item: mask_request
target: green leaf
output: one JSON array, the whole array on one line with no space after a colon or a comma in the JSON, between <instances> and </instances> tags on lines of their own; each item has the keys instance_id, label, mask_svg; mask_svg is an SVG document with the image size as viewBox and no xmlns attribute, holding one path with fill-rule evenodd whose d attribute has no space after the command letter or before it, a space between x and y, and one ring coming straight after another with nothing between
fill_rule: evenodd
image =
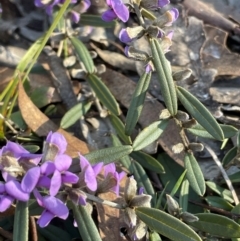
<instances>
[{"instance_id":1,"label":"green leaf","mask_svg":"<svg viewBox=\"0 0 240 241\"><path fill-rule=\"evenodd\" d=\"M240 225L228 218L220 215L209 213L203 213L199 214L195 214L199 219L200 220L189 224L195 228L196 228L201 231L208 233L215 236L227 238L240 238Z\"/></svg>"},{"instance_id":2,"label":"green leaf","mask_svg":"<svg viewBox=\"0 0 240 241\"><path fill-rule=\"evenodd\" d=\"M193 126L190 128L185 129L194 135L199 136L205 138L215 139L212 135L207 132L200 124L197 124ZM234 136L235 136L238 130L234 127L233 126L220 124L220 126L223 132L225 140L226 138L230 138Z\"/></svg>"},{"instance_id":3,"label":"green leaf","mask_svg":"<svg viewBox=\"0 0 240 241\"><path fill-rule=\"evenodd\" d=\"M151 78L151 72L149 73L144 72L144 73L141 77L138 82L135 90L133 94L129 108L127 113L126 120L125 133L130 136L135 127L141 114L141 113L144 103L146 95L149 85Z\"/></svg>"},{"instance_id":4,"label":"green leaf","mask_svg":"<svg viewBox=\"0 0 240 241\"><path fill-rule=\"evenodd\" d=\"M190 185L193 189L198 195L203 196L205 192L206 188L204 178L201 170L195 158L192 153L186 153L185 157L184 158L184 165L187 170L187 172L186 176L190 184Z\"/></svg>"},{"instance_id":5,"label":"green leaf","mask_svg":"<svg viewBox=\"0 0 240 241\"><path fill-rule=\"evenodd\" d=\"M91 152L85 155L86 158L93 164L100 162L104 162L104 164L107 164L116 161L120 158L130 154L132 151L132 147L129 145L123 145L121 146L111 147L94 151Z\"/></svg>"},{"instance_id":6,"label":"green leaf","mask_svg":"<svg viewBox=\"0 0 240 241\"><path fill-rule=\"evenodd\" d=\"M90 74L94 73L95 69L95 67L93 61L89 52L86 47L83 43L82 41L75 37L70 37L70 40L74 48L79 59L84 65L86 69L86 71Z\"/></svg>"},{"instance_id":7,"label":"green leaf","mask_svg":"<svg viewBox=\"0 0 240 241\"><path fill-rule=\"evenodd\" d=\"M130 155L133 159L140 163L143 167L148 169L149 170L153 171L157 173L163 173L165 172L163 167L158 160L157 160L148 154L141 151L137 151L136 153L135 151L130 154Z\"/></svg>"},{"instance_id":8,"label":"green leaf","mask_svg":"<svg viewBox=\"0 0 240 241\"><path fill-rule=\"evenodd\" d=\"M206 185L213 191L219 195L227 201L230 201L228 202L233 203L234 201L232 197L232 195L230 191L231 190L226 189L221 187L215 183L211 181L206 181Z\"/></svg>"},{"instance_id":9,"label":"green leaf","mask_svg":"<svg viewBox=\"0 0 240 241\"><path fill-rule=\"evenodd\" d=\"M129 170L130 170L131 162L131 161L128 155L122 157L121 156L120 161L123 165L125 167ZM111 135L113 143L113 146L122 146L122 144L116 135L112 134Z\"/></svg>"},{"instance_id":10,"label":"green leaf","mask_svg":"<svg viewBox=\"0 0 240 241\"><path fill-rule=\"evenodd\" d=\"M189 182L185 177L185 179L182 184L180 192L179 202L179 206L181 207L183 212L186 212L188 208L189 192Z\"/></svg>"},{"instance_id":11,"label":"green leaf","mask_svg":"<svg viewBox=\"0 0 240 241\"><path fill-rule=\"evenodd\" d=\"M182 87L178 86L177 89L177 94L179 99L187 111L198 121L200 125L204 128L216 139L222 141L224 138L223 132L220 126L212 115L200 101L190 93Z\"/></svg>"},{"instance_id":12,"label":"green leaf","mask_svg":"<svg viewBox=\"0 0 240 241\"><path fill-rule=\"evenodd\" d=\"M109 116L110 120L112 124L118 135L125 144L132 144L131 138L125 134L125 129L123 128L125 128L123 123L116 115L112 114L110 115Z\"/></svg>"},{"instance_id":13,"label":"green leaf","mask_svg":"<svg viewBox=\"0 0 240 241\"><path fill-rule=\"evenodd\" d=\"M90 14L87 14L83 13L85 14L81 14L81 18L80 23L81 25L85 25L97 27L110 28L114 28L116 24L116 21L107 22L102 20L101 17L101 16L94 15Z\"/></svg>"},{"instance_id":14,"label":"green leaf","mask_svg":"<svg viewBox=\"0 0 240 241\"><path fill-rule=\"evenodd\" d=\"M62 119L61 120L60 126L64 129L69 127L71 126L83 116L87 113L90 108L92 104L92 102L87 102L89 103L79 103L66 112Z\"/></svg>"},{"instance_id":15,"label":"green leaf","mask_svg":"<svg viewBox=\"0 0 240 241\"><path fill-rule=\"evenodd\" d=\"M182 183L184 179L187 172L187 170L184 170L184 171L178 179L173 188L170 194L170 196L174 196L178 190Z\"/></svg>"},{"instance_id":16,"label":"green leaf","mask_svg":"<svg viewBox=\"0 0 240 241\"><path fill-rule=\"evenodd\" d=\"M208 206L210 206L218 208L229 211L231 211L233 207L233 205L232 205L227 201L221 197L213 196L209 196L205 197L206 202L210 205Z\"/></svg>"},{"instance_id":17,"label":"green leaf","mask_svg":"<svg viewBox=\"0 0 240 241\"><path fill-rule=\"evenodd\" d=\"M157 209L144 207L138 207L140 208L136 208L136 213L139 218L148 226L152 229L170 239L174 241L201 241L201 238L188 226L181 221L174 217L164 212Z\"/></svg>"},{"instance_id":18,"label":"green leaf","mask_svg":"<svg viewBox=\"0 0 240 241\"><path fill-rule=\"evenodd\" d=\"M147 146L153 142L158 139L165 129L169 123L168 120L160 120L162 121L157 121L151 124L140 132L136 138L133 143L133 150L136 151L140 150Z\"/></svg>"},{"instance_id":19,"label":"green leaf","mask_svg":"<svg viewBox=\"0 0 240 241\"><path fill-rule=\"evenodd\" d=\"M102 239L101 239L97 228L90 214L85 206L80 205L78 206L73 203L71 203L71 206L73 211L74 217L78 225L78 229L83 241L102 241Z\"/></svg>"},{"instance_id":20,"label":"green leaf","mask_svg":"<svg viewBox=\"0 0 240 241\"><path fill-rule=\"evenodd\" d=\"M162 241L162 240L158 233L156 232L150 232L149 236L150 234L150 241Z\"/></svg>"},{"instance_id":21,"label":"green leaf","mask_svg":"<svg viewBox=\"0 0 240 241\"><path fill-rule=\"evenodd\" d=\"M24 148L31 153L35 153L41 148L37 145L32 145L28 144L30 145L23 145Z\"/></svg>"},{"instance_id":22,"label":"green leaf","mask_svg":"<svg viewBox=\"0 0 240 241\"><path fill-rule=\"evenodd\" d=\"M93 89L97 96L100 100L108 109L111 112L115 115L117 116L121 113L117 102L112 94L107 87L101 80L99 77L93 74L87 76L87 80L91 87Z\"/></svg>"},{"instance_id":23,"label":"green leaf","mask_svg":"<svg viewBox=\"0 0 240 241\"><path fill-rule=\"evenodd\" d=\"M238 147L236 146L232 148L227 152L222 161L223 166L225 167L231 163L237 155L238 151Z\"/></svg>"},{"instance_id":24,"label":"green leaf","mask_svg":"<svg viewBox=\"0 0 240 241\"><path fill-rule=\"evenodd\" d=\"M28 229L29 231L28 222L29 218L28 213L28 202L18 201L17 202L14 218L13 237L13 241L28 241Z\"/></svg>"},{"instance_id":25,"label":"green leaf","mask_svg":"<svg viewBox=\"0 0 240 241\"><path fill-rule=\"evenodd\" d=\"M146 172L141 165L137 162L133 161L131 164L131 166L130 170L133 174L136 181L137 181L138 187L144 187L145 192L150 195L154 195L155 191L154 190L151 182L146 173Z\"/></svg>"},{"instance_id":26,"label":"green leaf","mask_svg":"<svg viewBox=\"0 0 240 241\"><path fill-rule=\"evenodd\" d=\"M240 181L240 171L237 172L228 176L232 183L239 183ZM223 182L225 185L225 180Z\"/></svg>"},{"instance_id":27,"label":"green leaf","mask_svg":"<svg viewBox=\"0 0 240 241\"><path fill-rule=\"evenodd\" d=\"M171 69L170 65L165 56L162 50L162 48L158 40L154 38L150 38L150 46L152 51L152 55L153 59L152 60L157 73L161 91L165 104L172 116L175 116L177 113L178 107L176 89L172 76Z\"/></svg>"}]
</instances>

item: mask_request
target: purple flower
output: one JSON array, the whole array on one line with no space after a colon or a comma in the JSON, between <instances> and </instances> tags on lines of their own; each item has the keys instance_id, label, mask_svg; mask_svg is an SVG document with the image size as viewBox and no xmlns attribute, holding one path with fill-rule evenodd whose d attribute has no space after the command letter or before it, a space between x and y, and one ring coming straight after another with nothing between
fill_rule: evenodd
<instances>
[{"instance_id":1,"label":"purple flower","mask_svg":"<svg viewBox=\"0 0 240 241\"><path fill-rule=\"evenodd\" d=\"M41 228L46 227L49 223L54 217L58 217L65 220L68 217L69 211L65 204L59 199L55 197L51 196L46 196L42 197L39 192L35 189L34 192L34 194L39 205L45 209L41 215L37 223L38 223Z\"/></svg>"},{"instance_id":2,"label":"purple flower","mask_svg":"<svg viewBox=\"0 0 240 241\"><path fill-rule=\"evenodd\" d=\"M69 156L62 154L57 157L54 162L55 166L55 170L51 179L50 186L50 195L55 196L58 192L61 186L64 184L70 183L71 184L77 183L79 179L77 175L71 172L67 171L69 168L72 162L72 160Z\"/></svg>"},{"instance_id":3,"label":"purple flower","mask_svg":"<svg viewBox=\"0 0 240 241\"><path fill-rule=\"evenodd\" d=\"M84 156L80 155L79 154L80 160L80 165L81 169L80 178L80 182L82 182L92 191L96 191L97 189L97 183L96 176L95 172L93 168L89 162ZM98 166L95 168L98 169L99 169Z\"/></svg>"},{"instance_id":4,"label":"purple flower","mask_svg":"<svg viewBox=\"0 0 240 241\"><path fill-rule=\"evenodd\" d=\"M45 9L47 14L50 15L52 15L53 9L55 5L59 4L60 0L48 1L47 2L42 0L34 0L34 2L35 6L39 8L43 8Z\"/></svg>"},{"instance_id":5,"label":"purple flower","mask_svg":"<svg viewBox=\"0 0 240 241\"><path fill-rule=\"evenodd\" d=\"M129 12L127 7L123 4L122 0L107 0L107 3L111 9L110 9L103 13L102 18L103 20L108 22L118 18L124 22L127 22L129 18Z\"/></svg>"},{"instance_id":6,"label":"purple flower","mask_svg":"<svg viewBox=\"0 0 240 241\"><path fill-rule=\"evenodd\" d=\"M170 13L171 17L171 21L164 25L167 26L171 26L174 21L176 21L179 15L179 13L178 9L174 8L173 8L170 10L166 12Z\"/></svg>"},{"instance_id":7,"label":"purple flower","mask_svg":"<svg viewBox=\"0 0 240 241\"><path fill-rule=\"evenodd\" d=\"M168 0L158 0L158 7L161 8L162 8L170 3L170 1Z\"/></svg>"},{"instance_id":8,"label":"purple flower","mask_svg":"<svg viewBox=\"0 0 240 241\"><path fill-rule=\"evenodd\" d=\"M120 173L119 174L116 170L116 167L114 163L111 163L104 166L104 173L105 179L109 174L113 175L113 176L116 181L116 185L111 188L112 191L116 193L116 195L119 195L120 182L125 175L125 172L123 171Z\"/></svg>"},{"instance_id":9,"label":"purple flower","mask_svg":"<svg viewBox=\"0 0 240 241\"><path fill-rule=\"evenodd\" d=\"M5 183L0 182L0 212L3 212L8 209L15 199L21 201L25 201L25 202L29 200L29 194L24 192L21 188L21 186L19 182L15 180L11 180Z\"/></svg>"}]
</instances>

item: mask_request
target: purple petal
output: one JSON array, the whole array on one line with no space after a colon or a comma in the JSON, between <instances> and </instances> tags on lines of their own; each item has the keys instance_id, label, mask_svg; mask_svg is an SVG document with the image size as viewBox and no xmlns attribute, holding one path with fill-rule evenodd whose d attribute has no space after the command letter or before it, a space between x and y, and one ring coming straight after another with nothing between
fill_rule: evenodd
<instances>
[{"instance_id":1,"label":"purple petal","mask_svg":"<svg viewBox=\"0 0 240 241\"><path fill-rule=\"evenodd\" d=\"M116 167L114 163L111 163L104 166L104 176L106 177L108 173L110 173L114 174L116 171Z\"/></svg>"},{"instance_id":2,"label":"purple petal","mask_svg":"<svg viewBox=\"0 0 240 241\"><path fill-rule=\"evenodd\" d=\"M71 13L71 20L76 23L78 23L80 20L80 14L79 13L72 10Z\"/></svg>"},{"instance_id":3,"label":"purple petal","mask_svg":"<svg viewBox=\"0 0 240 241\"><path fill-rule=\"evenodd\" d=\"M101 171L104 164L105 163L101 162L99 163L98 163L92 166L93 170L95 174L96 177Z\"/></svg>"},{"instance_id":4,"label":"purple petal","mask_svg":"<svg viewBox=\"0 0 240 241\"><path fill-rule=\"evenodd\" d=\"M46 210L44 210L42 214L41 215L41 216L37 222L40 227L42 228L47 226L54 217L55 215Z\"/></svg>"},{"instance_id":5,"label":"purple petal","mask_svg":"<svg viewBox=\"0 0 240 241\"><path fill-rule=\"evenodd\" d=\"M71 160L70 156L63 154L62 155L58 155L55 160L54 163L56 167L56 169L60 172L68 170L72 162L72 158Z\"/></svg>"},{"instance_id":6,"label":"purple petal","mask_svg":"<svg viewBox=\"0 0 240 241\"><path fill-rule=\"evenodd\" d=\"M33 192L34 195L39 205L39 206L43 207L44 206L43 202L43 198L37 189L34 189Z\"/></svg>"},{"instance_id":7,"label":"purple petal","mask_svg":"<svg viewBox=\"0 0 240 241\"><path fill-rule=\"evenodd\" d=\"M173 35L174 31L172 30L173 31L169 31L166 36L171 40L172 40Z\"/></svg>"},{"instance_id":8,"label":"purple petal","mask_svg":"<svg viewBox=\"0 0 240 241\"><path fill-rule=\"evenodd\" d=\"M52 196L46 196L44 197L43 198L43 203L45 208L53 214L62 219L66 219L68 217L69 211L65 204L59 199L56 198Z\"/></svg>"},{"instance_id":9,"label":"purple petal","mask_svg":"<svg viewBox=\"0 0 240 241\"><path fill-rule=\"evenodd\" d=\"M122 29L119 34L119 38L121 42L126 43L128 43L132 41L132 40L129 36L128 31L127 33L126 29Z\"/></svg>"},{"instance_id":10,"label":"purple petal","mask_svg":"<svg viewBox=\"0 0 240 241\"><path fill-rule=\"evenodd\" d=\"M41 166L40 168L41 170L41 174L46 175L46 176L52 174L56 169L55 164L53 162L49 161L46 161L48 162L44 162Z\"/></svg>"},{"instance_id":11,"label":"purple petal","mask_svg":"<svg viewBox=\"0 0 240 241\"><path fill-rule=\"evenodd\" d=\"M50 132L47 137L46 139L46 143L47 141L48 143L56 145L58 147L59 153L57 154L62 154L66 151L67 145L66 139L65 139L63 135L57 132L54 133Z\"/></svg>"},{"instance_id":12,"label":"purple petal","mask_svg":"<svg viewBox=\"0 0 240 241\"><path fill-rule=\"evenodd\" d=\"M129 54L128 54L130 46L126 46L124 50L125 55L128 57L129 57Z\"/></svg>"},{"instance_id":13,"label":"purple petal","mask_svg":"<svg viewBox=\"0 0 240 241\"><path fill-rule=\"evenodd\" d=\"M170 3L170 1L168 0L158 0L158 7L160 7L161 8Z\"/></svg>"},{"instance_id":14,"label":"purple petal","mask_svg":"<svg viewBox=\"0 0 240 241\"><path fill-rule=\"evenodd\" d=\"M94 171L93 170L91 166L89 165L84 171L84 180L86 184L87 187L92 191L96 191L97 187L97 182Z\"/></svg>"},{"instance_id":15,"label":"purple petal","mask_svg":"<svg viewBox=\"0 0 240 241\"><path fill-rule=\"evenodd\" d=\"M127 22L129 18L129 13L128 9L122 2L122 0L111 0L112 6L112 7L118 18L124 22Z\"/></svg>"},{"instance_id":16,"label":"purple petal","mask_svg":"<svg viewBox=\"0 0 240 241\"><path fill-rule=\"evenodd\" d=\"M90 165L89 161L83 156L81 155L79 155L80 159L80 166L82 170L86 168L86 167Z\"/></svg>"},{"instance_id":17,"label":"purple petal","mask_svg":"<svg viewBox=\"0 0 240 241\"><path fill-rule=\"evenodd\" d=\"M138 195L140 195L144 194L144 187L140 187L138 193Z\"/></svg>"},{"instance_id":18,"label":"purple petal","mask_svg":"<svg viewBox=\"0 0 240 241\"><path fill-rule=\"evenodd\" d=\"M34 3L36 7L44 7L45 6L42 2L41 0L34 0Z\"/></svg>"},{"instance_id":19,"label":"purple petal","mask_svg":"<svg viewBox=\"0 0 240 241\"><path fill-rule=\"evenodd\" d=\"M80 13L85 13L88 9L90 7L91 3L89 0L85 0L81 1L80 5L81 3Z\"/></svg>"},{"instance_id":20,"label":"purple petal","mask_svg":"<svg viewBox=\"0 0 240 241\"><path fill-rule=\"evenodd\" d=\"M21 158L28 159L26 160L31 160L31 162L32 162L36 165L38 165L41 160L43 155L41 154L24 153L22 155L21 153Z\"/></svg>"},{"instance_id":21,"label":"purple petal","mask_svg":"<svg viewBox=\"0 0 240 241\"><path fill-rule=\"evenodd\" d=\"M6 192L11 196L20 201L28 201L29 199L29 193L25 193L21 188L21 186L19 182L11 180L12 181L10 181L5 184Z\"/></svg>"},{"instance_id":22,"label":"purple petal","mask_svg":"<svg viewBox=\"0 0 240 241\"><path fill-rule=\"evenodd\" d=\"M111 0L106 0L107 5L110 7L111 7Z\"/></svg>"},{"instance_id":23,"label":"purple petal","mask_svg":"<svg viewBox=\"0 0 240 241\"><path fill-rule=\"evenodd\" d=\"M0 212L3 212L7 210L11 205L14 200L14 198L7 195L0 195Z\"/></svg>"},{"instance_id":24,"label":"purple petal","mask_svg":"<svg viewBox=\"0 0 240 241\"><path fill-rule=\"evenodd\" d=\"M151 64L147 64L145 68L145 72L147 73L151 73L149 72L153 71L152 65Z\"/></svg>"},{"instance_id":25,"label":"purple petal","mask_svg":"<svg viewBox=\"0 0 240 241\"><path fill-rule=\"evenodd\" d=\"M21 183L21 187L23 191L28 193L32 192L36 185L37 185L40 175L40 167L37 166L37 167L32 168L28 170L26 174L24 176Z\"/></svg>"},{"instance_id":26,"label":"purple petal","mask_svg":"<svg viewBox=\"0 0 240 241\"><path fill-rule=\"evenodd\" d=\"M49 191L51 196L55 196L58 192L62 184L61 174L60 172L56 170L53 175L51 179L51 182Z\"/></svg>"},{"instance_id":27,"label":"purple petal","mask_svg":"<svg viewBox=\"0 0 240 241\"><path fill-rule=\"evenodd\" d=\"M63 173L61 179L62 177L62 183L71 183L73 184L78 182L79 178L76 174L75 174L67 171Z\"/></svg>"},{"instance_id":28,"label":"purple petal","mask_svg":"<svg viewBox=\"0 0 240 241\"><path fill-rule=\"evenodd\" d=\"M173 22L178 18L179 14L179 13L178 9L174 8L173 8L170 10L169 11L173 17Z\"/></svg>"},{"instance_id":29,"label":"purple petal","mask_svg":"<svg viewBox=\"0 0 240 241\"><path fill-rule=\"evenodd\" d=\"M37 184L38 187L41 187L49 189L51 184L51 179L49 177L45 176L41 176L39 179L38 183Z\"/></svg>"},{"instance_id":30,"label":"purple petal","mask_svg":"<svg viewBox=\"0 0 240 241\"><path fill-rule=\"evenodd\" d=\"M4 193L5 191L5 184L2 182L0 182L0 194Z\"/></svg>"},{"instance_id":31,"label":"purple petal","mask_svg":"<svg viewBox=\"0 0 240 241\"><path fill-rule=\"evenodd\" d=\"M121 181L124 177L126 174L127 173L123 171L119 173L118 174L118 180Z\"/></svg>"},{"instance_id":32,"label":"purple petal","mask_svg":"<svg viewBox=\"0 0 240 241\"><path fill-rule=\"evenodd\" d=\"M102 16L101 17L103 21L109 22L115 20L117 17L116 13L111 9L110 9L106 11L102 14Z\"/></svg>"},{"instance_id":33,"label":"purple petal","mask_svg":"<svg viewBox=\"0 0 240 241\"><path fill-rule=\"evenodd\" d=\"M21 154L25 153L29 153L28 151L18 144L10 141L8 141L6 145L6 147L5 145L2 149L2 154L7 154L5 153L10 152L13 156L17 158L21 157Z\"/></svg>"},{"instance_id":34,"label":"purple petal","mask_svg":"<svg viewBox=\"0 0 240 241\"><path fill-rule=\"evenodd\" d=\"M85 206L87 204L86 200L86 196L82 195L80 195L79 198L79 204Z\"/></svg>"}]
</instances>

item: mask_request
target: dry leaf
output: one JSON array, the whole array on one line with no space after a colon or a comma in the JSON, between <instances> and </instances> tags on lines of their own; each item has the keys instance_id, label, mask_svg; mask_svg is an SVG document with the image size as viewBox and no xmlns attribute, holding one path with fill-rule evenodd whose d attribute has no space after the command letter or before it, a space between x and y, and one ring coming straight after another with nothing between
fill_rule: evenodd
<instances>
[{"instance_id":1,"label":"dry leaf","mask_svg":"<svg viewBox=\"0 0 240 241\"><path fill-rule=\"evenodd\" d=\"M32 130L34 132L40 136L45 136L51 131L57 131L63 135L66 139L68 144L67 148L66 153L72 157L77 157L79 152L82 154L85 154L89 152L89 149L86 143L75 137L71 135L67 132L57 126L45 115L35 106L27 95L25 91L21 82L19 83L18 94L19 94L18 99L18 104L23 118L26 123Z\"/></svg>"}]
</instances>

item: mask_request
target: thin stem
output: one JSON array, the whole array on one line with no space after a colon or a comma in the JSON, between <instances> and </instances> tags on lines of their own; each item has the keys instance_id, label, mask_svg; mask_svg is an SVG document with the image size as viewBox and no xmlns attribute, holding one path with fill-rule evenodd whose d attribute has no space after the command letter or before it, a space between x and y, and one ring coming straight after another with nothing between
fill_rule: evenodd
<instances>
[{"instance_id":1,"label":"thin stem","mask_svg":"<svg viewBox=\"0 0 240 241\"><path fill-rule=\"evenodd\" d=\"M239 200L234 188L233 187L233 186L230 179L229 178L220 161L214 152L208 145L204 143L205 148L206 148L219 168L226 183L231 193L233 198L236 205L239 204Z\"/></svg>"},{"instance_id":2,"label":"thin stem","mask_svg":"<svg viewBox=\"0 0 240 241\"><path fill-rule=\"evenodd\" d=\"M88 199L101 204L110 206L111 207L119 209L124 209L125 207L125 205L120 204L113 202L105 200L102 199L93 195L86 193L85 193L87 197L87 199Z\"/></svg>"}]
</instances>

